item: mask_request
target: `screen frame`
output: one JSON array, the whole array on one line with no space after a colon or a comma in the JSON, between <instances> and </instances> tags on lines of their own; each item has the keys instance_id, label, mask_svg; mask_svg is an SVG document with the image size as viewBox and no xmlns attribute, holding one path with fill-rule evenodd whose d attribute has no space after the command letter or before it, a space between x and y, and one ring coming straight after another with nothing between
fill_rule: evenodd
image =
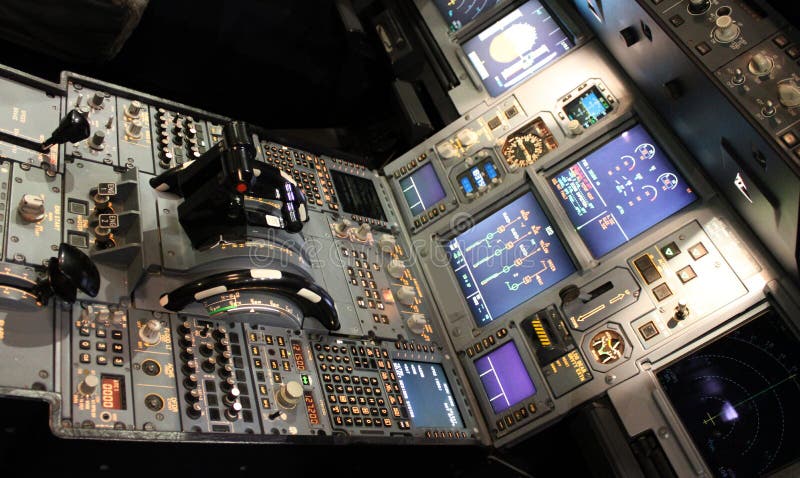
<instances>
[{"instance_id":1,"label":"screen frame","mask_svg":"<svg viewBox=\"0 0 800 478\"><path fill-rule=\"evenodd\" d=\"M451 278L454 290L460 299L473 325L481 330L488 328L509 317L516 316L524 306L539 298L543 295L568 281L573 275L581 270L581 264L577 260L573 250L562 231L563 225L552 215L548 204L544 202L536 187L526 179L523 184L509 192L504 199L491 207L481 210L479 214L472 216L473 221L463 221L439 236L436 240L444 257L447 261L446 274ZM479 325L469 305L451 264L448 252L448 243L455 238L470 228L488 218L529 192L533 194L534 199L547 218L575 270L570 274L514 307L483 325Z\"/></svg>"},{"instance_id":2,"label":"screen frame","mask_svg":"<svg viewBox=\"0 0 800 478\"><path fill-rule=\"evenodd\" d=\"M424 430L426 429L435 430L462 430L466 428L467 421L465 420L463 404L459 404L459 399L457 391L449 377L444 363L420 360L416 358L397 357L392 359L393 364L398 362L407 362L428 365L438 365L441 370L449 388L451 396L456 407L456 411L462 427L446 427L422 426L414 423L414 419L410 417L408 418L416 428ZM410 401L410 399L403 397L408 401ZM398 383L400 380L398 377Z\"/></svg>"},{"instance_id":3,"label":"screen frame","mask_svg":"<svg viewBox=\"0 0 800 478\"><path fill-rule=\"evenodd\" d=\"M563 58L576 50L582 40L582 36L577 35L578 29L577 25L570 27L566 20L570 18L566 12L549 0L538 0L542 7L547 11L570 42L572 46L551 62L533 73L523 80L516 84L499 92L497 96L492 96L469 58L465 44L515 10L532 0L518 0L493 9L493 16L486 15L469 24L469 28L463 28L456 33L455 37L458 47L459 56L463 65L471 74L472 79L476 80L483 94L492 101L497 101L516 90L543 71L557 63Z\"/></svg>"},{"instance_id":4,"label":"screen frame","mask_svg":"<svg viewBox=\"0 0 800 478\"><path fill-rule=\"evenodd\" d=\"M403 191L402 181L422 171L424 168L429 167L433 170L434 175L444 195L430 207L423 210L421 214L414 215L415 218L425 214L430 210L435 208L439 204L447 199L447 194L448 192L446 188L434 166L432 161L428 161L421 164L409 171L407 171L405 175L401 175L397 180L403 200L399 205L405 208L412 216L411 208Z\"/></svg>"},{"instance_id":5,"label":"screen frame","mask_svg":"<svg viewBox=\"0 0 800 478\"><path fill-rule=\"evenodd\" d=\"M429 149L423 159L422 155L404 164L394 163L383 170L394 197L398 211L410 233L414 234L427 227L456 209L458 204L455 192L438 157L433 151ZM400 179L407 177L427 164L431 164L445 194L444 198L437 203L437 208L431 208L419 215L413 215L407 203L400 184ZM440 212L431 218L429 214L435 209ZM427 217L425 224L420 220L423 216ZM444 211L437 209L442 205L446 206Z\"/></svg>"},{"instance_id":6,"label":"screen frame","mask_svg":"<svg viewBox=\"0 0 800 478\"><path fill-rule=\"evenodd\" d=\"M787 301L787 297L776 296L772 297L768 296L768 300L763 302L758 306L729 319L719 326L711 329L704 334L688 341L685 345L663 355L654 357L653 366L646 374L653 387L653 397L657 410L662 413L658 416L659 421L664 419L674 432L684 458L688 458L694 471L702 467L710 477L714 475L697 447L693 438L686 428L658 378L659 373L704 348L728 336L735 331L771 312L775 313L799 341L800 339L800 320L793 320L791 316L800 317L800 311L795 304ZM800 472L800 459L782 469L773 471L771 475L791 470ZM790 310L781 306L787 304ZM670 461L674 462L674 457L669 457ZM780 287L778 290L785 293Z\"/></svg>"},{"instance_id":7,"label":"screen frame","mask_svg":"<svg viewBox=\"0 0 800 478\"><path fill-rule=\"evenodd\" d=\"M576 255L583 271L593 268L609 257L621 254L626 245L653 242L658 238L651 235L660 224L681 224L686 221L681 219L704 204L708 196L712 193L704 182L694 173L689 173L684 165L687 155L678 148L664 145L675 137L660 125L645 121L636 114L621 122L607 122L605 130L585 146L559 161L538 172L539 187L546 189L544 200L553 213L562 229L569 245ZM573 224L559 198L553 190L551 180L556 176L587 156L593 153L637 125L641 125L659 146L675 169L681 174L696 197L694 201L635 236L599 257L595 257ZM639 250L639 246L631 246L631 250ZM653 134L654 129L659 134Z\"/></svg>"}]
</instances>

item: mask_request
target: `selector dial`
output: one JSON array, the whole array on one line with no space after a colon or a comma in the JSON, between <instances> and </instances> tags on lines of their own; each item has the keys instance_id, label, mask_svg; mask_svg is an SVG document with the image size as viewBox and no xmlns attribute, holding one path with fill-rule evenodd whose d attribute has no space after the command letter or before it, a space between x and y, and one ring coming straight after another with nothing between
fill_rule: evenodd
<instances>
[{"instance_id":1,"label":"selector dial","mask_svg":"<svg viewBox=\"0 0 800 478\"><path fill-rule=\"evenodd\" d=\"M544 145L542 139L533 133L529 133L508 140L502 149L502 153L510 167L515 168L513 169L529 166L539 159L544 152Z\"/></svg>"},{"instance_id":2,"label":"selector dial","mask_svg":"<svg viewBox=\"0 0 800 478\"><path fill-rule=\"evenodd\" d=\"M688 9L689 13L695 15L699 15L705 13L709 9L710 5L710 0L690 0L689 2Z\"/></svg>"},{"instance_id":3,"label":"selector dial","mask_svg":"<svg viewBox=\"0 0 800 478\"><path fill-rule=\"evenodd\" d=\"M99 384L99 378L95 375L87 375L79 385L78 390L81 394L86 395L92 395L96 389Z\"/></svg>"},{"instance_id":4,"label":"selector dial","mask_svg":"<svg viewBox=\"0 0 800 478\"><path fill-rule=\"evenodd\" d=\"M748 64L748 69L751 73L760 77L768 76L772 71L775 65L771 57L759 52L752 56L752 57Z\"/></svg>"},{"instance_id":5,"label":"selector dial","mask_svg":"<svg viewBox=\"0 0 800 478\"><path fill-rule=\"evenodd\" d=\"M424 314L418 313L413 313L409 318L406 323L408 328L414 333L419 335L424 331L424 327L428 323Z\"/></svg>"},{"instance_id":6,"label":"selector dial","mask_svg":"<svg viewBox=\"0 0 800 478\"><path fill-rule=\"evenodd\" d=\"M394 235L384 233L379 237L378 241L378 245L382 252L387 253L394 252L396 245L396 239Z\"/></svg>"},{"instance_id":7,"label":"selector dial","mask_svg":"<svg viewBox=\"0 0 800 478\"><path fill-rule=\"evenodd\" d=\"M458 140L464 148L466 148L478 142L479 138L476 132L471 129L467 128L462 130L458 132L456 136Z\"/></svg>"},{"instance_id":8,"label":"selector dial","mask_svg":"<svg viewBox=\"0 0 800 478\"><path fill-rule=\"evenodd\" d=\"M367 223L363 223L355 230L355 236L357 240L362 241L368 241L371 230L371 226Z\"/></svg>"},{"instance_id":9,"label":"selector dial","mask_svg":"<svg viewBox=\"0 0 800 478\"><path fill-rule=\"evenodd\" d=\"M740 27L735 23L730 15L722 15L717 18L713 32L714 38L720 43L730 43L737 39L740 34Z\"/></svg>"},{"instance_id":10,"label":"selector dial","mask_svg":"<svg viewBox=\"0 0 800 478\"><path fill-rule=\"evenodd\" d=\"M299 401L303 396L303 389L301 384L296 381L289 381L288 383L282 384L276 396L276 400L281 407L288 410L294 409Z\"/></svg>"},{"instance_id":11,"label":"selector dial","mask_svg":"<svg viewBox=\"0 0 800 478\"><path fill-rule=\"evenodd\" d=\"M32 223L36 223L42 220L45 215L45 204L44 197L31 194L24 194L22 197L18 206L18 212L20 216L25 222Z\"/></svg>"},{"instance_id":12,"label":"selector dial","mask_svg":"<svg viewBox=\"0 0 800 478\"><path fill-rule=\"evenodd\" d=\"M401 304L409 306L414 304L417 296L416 290L412 286L408 285L404 285L398 289L397 294L396 293L398 300Z\"/></svg>"},{"instance_id":13,"label":"selector dial","mask_svg":"<svg viewBox=\"0 0 800 478\"><path fill-rule=\"evenodd\" d=\"M790 80L785 80L778 84L778 93L779 99L782 105L788 108L792 108L800 106L800 88L794 79L788 79Z\"/></svg>"},{"instance_id":14,"label":"selector dial","mask_svg":"<svg viewBox=\"0 0 800 478\"><path fill-rule=\"evenodd\" d=\"M156 319L150 319L143 325L139 331L139 336L143 343L147 345L157 345L161 340L161 332L163 327L160 321Z\"/></svg>"},{"instance_id":15,"label":"selector dial","mask_svg":"<svg viewBox=\"0 0 800 478\"><path fill-rule=\"evenodd\" d=\"M392 278L398 279L402 277L405 272L406 267L403 261L398 259L392 259L387 265L387 271Z\"/></svg>"}]
</instances>

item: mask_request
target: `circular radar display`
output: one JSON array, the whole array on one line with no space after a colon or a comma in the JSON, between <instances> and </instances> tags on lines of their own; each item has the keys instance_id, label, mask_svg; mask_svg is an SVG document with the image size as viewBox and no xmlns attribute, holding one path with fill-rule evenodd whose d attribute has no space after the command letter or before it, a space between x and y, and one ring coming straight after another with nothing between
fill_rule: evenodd
<instances>
[{"instance_id":1,"label":"circular radar display","mask_svg":"<svg viewBox=\"0 0 800 478\"><path fill-rule=\"evenodd\" d=\"M528 166L532 164L540 158L545 153L544 144L541 138L533 133L523 135L514 137L508 139L502 149L502 153L505 158L508 165L513 168L515 167L520 168Z\"/></svg>"},{"instance_id":2,"label":"circular radar display","mask_svg":"<svg viewBox=\"0 0 800 478\"><path fill-rule=\"evenodd\" d=\"M618 332L611 330L605 330L598 333L591 339L590 344L592 355L595 361L603 365L611 364L623 358L625 350L625 342L623 338Z\"/></svg>"},{"instance_id":3,"label":"circular radar display","mask_svg":"<svg viewBox=\"0 0 800 478\"><path fill-rule=\"evenodd\" d=\"M768 312L725 337L714 342L658 372L659 382L714 476L764 476L800 459L800 408L800 344L794 334L774 312Z\"/></svg>"}]
</instances>

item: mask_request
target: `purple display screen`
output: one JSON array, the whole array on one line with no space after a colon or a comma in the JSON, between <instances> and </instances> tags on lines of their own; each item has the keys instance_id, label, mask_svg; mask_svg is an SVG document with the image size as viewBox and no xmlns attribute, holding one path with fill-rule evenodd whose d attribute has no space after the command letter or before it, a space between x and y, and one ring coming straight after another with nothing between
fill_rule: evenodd
<instances>
[{"instance_id":1,"label":"purple display screen","mask_svg":"<svg viewBox=\"0 0 800 478\"><path fill-rule=\"evenodd\" d=\"M514 405L535 394L536 389L517 349L514 342L510 342L474 361L475 366L494 412L498 414Z\"/></svg>"},{"instance_id":2,"label":"purple display screen","mask_svg":"<svg viewBox=\"0 0 800 478\"><path fill-rule=\"evenodd\" d=\"M684 179L644 127L637 125L621 134L587 156L551 178L551 185L575 228L594 257L599 258L695 201L697 197Z\"/></svg>"},{"instance_id":3,"label":"purple display screen","mask_svg":"<svg viewBox=\"0 0 800 478\"><path fill-rule=\"evenodd\" d=\"M464 42L463 47L465 53L476 70L489 94L494 98L518 84L559 57L571 48L572 44L555 20L538 0L530 0L496 22L478 35Z\"/></svg>"},{"instance_id":4,"label":"purple display screen","mask_svg":"<svg viewBox=\"0 0 800 478\"><path fill-rule=\"evenodd\" d=\"M410 174L400 179L399 183L405 199L412 214L416 216L428 209L434 206L440 201L445 198L446 194L431 163L427 163Z\"/></svg>"}]
</instances>

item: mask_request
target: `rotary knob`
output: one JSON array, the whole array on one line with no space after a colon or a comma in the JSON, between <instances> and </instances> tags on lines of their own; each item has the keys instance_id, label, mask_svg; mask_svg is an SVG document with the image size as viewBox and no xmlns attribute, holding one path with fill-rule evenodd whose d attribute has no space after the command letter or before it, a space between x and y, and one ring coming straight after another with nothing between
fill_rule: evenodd
<instances>
[{"instance_id":1,"label":"rotary knob","mask_svg":"<svg viewBox=\"0 0 800 478\"><path fill-rule=\"evenodd\" d=\"M390 253L395 251L396 243L396 239L394 235L384 233L379 237L378 241L378 245L381 250L385 253Z\"/></svg>"},{"instance_id":2,"label":"rotary knob","mask_svg":"<svg viewBox=\"0 0 800 478\"><path fill-rule=\"evenodd\" d=\"M709 9L710 5L710 0L690 0L689 3L688 10L691 14L695 15L699 15L705 13Z\"/></svg>"},{"instance_id":3,"label":"rotary knob","mask_svg":"<svg viewBox=\"0 0 800 478\"><path fill-rule=\"evenodd\" d=\"M230 405L235 404L241 394L240 390L238 388L234 387L225 394L223 401L226 405Z\"/></svg>"},{"instance_id":4,"label":"rotary knob","mask_svg":"<svg viewBox=\"0 0 800 478\"><path fill-rule=\"evenodd\" d=\"M126 127L126 135L132 138L140 138L141 136L143 126L141 120L132 120Z\"/></svg>"},{"instance_id":5,"label":"rotary knob","mask_svg":"<svg viewBox=\"0 0 800 478\"><path fill-rule=\"evenodd\" d=\"M791 80L785 80L778 84L778 94L781 104L788 108L792 108L800 106L800 89L794 80L790 79Z\"/></svg>"},{"instance_id":6,"label":"rotary knob","mask_svg":"<svg viewBox=\"0 0 800 478\"><path fill-rule=\"evenodd\" d=\"M240 402L235 402L228 407L225 411L226 418L230 421L236 421L238 418L241 411L243 407Z\"/></svg>"},{"instance_id":7,"label":"rotary knob","mask_svg":"<svg viewBox=\"0 0 800 478\"><path fill-rule=\"evenodd\" d=\"M281 385L280 389L276 395L276 400L281 407L285 409L291 409L295 408L300 399L303 397L303 389L301 384L296 381L291 381Z\"/></svg>"},{"instance_id":8,"label":"rotary knob","mask_svg":"<svg viewBox=\"0 0 800 478\"><path fill-rule=\"evenodd\" d=\"M568 128L570 132L573 136L577 136L583 133L584 129L582 125L578 120L574 119L568 123Z\"/></svg>"},{"instance_id":9,"label":"rotary knob","mask_svg":"<svg viewBox=\"0 0 800 478\"><path fill-rule=\"evenodd\" d=\"M679 321L681 321L687 318L690 312L688 307L685 301L680 300L677 305L675 309L674 318Z\"/></svg>"},{"instance_id":10,"label":"rotary knob","mask_svg":"<svg viewBox=\"0 0 800 478\"><path fill-rule=\"evenodd\" d=\"M349 229L354 226L351 220L346 219L342 219L341 221L334 223L333 228L335 235L341 238L347 237Z\"/></svg>"},{"instance_id":11,"label":"rotary knob","mask_svg":"<svg viewBox=\"0 0 800 478\"><path fill-rule=\"evenodd\" d=\"M106 98L106 94L98 91L99 92L95 92L88 102L91 107L95 109L101 109Z\"/></svg>"},{"instance_id":12,"label":"rotary knob","mask_svg":"<svg viewBox=\"0 0 800 478\"><path fill-rule=\"evenodd\" d=\"M721 43L731 43L739 37L740 31L739 26L735 23L730 15L723 15L718 17L715 23L715 27L713 31L713 35L716 40Z\"/></svg>"},{"instance_id":13,"label":"rotary knob","mask_svg":"<svg viewBox=\"0 0 800 478\"><path fill-rule=\"evenodd\" d=\"M157 345L161 340L161 334L163 327L161 321L154 319L150 319L139 329L139 336L143 343L147 345Z\"/></svg>"},{"instance_id":14,"label":"rotary knob","mask_svg":"<svg viewBox=\"0 0 800 478\"><path fill-rule=\"evenodd\" d=\"M363 223L355 230L355 236L357 240L362 241L366 241L369 239L369 235L371 231L371 227L368 223Z\"/></svg>"},{"instance_id":15,"label":"rotary knob","mask_svg":"<svg viewBox=\"0 0 800 478\"><path fill-rule=\"evenodd\" d=\"M79 392L84 395L92 395L96 389L99 384L99 378L95 375L87 375L80 383L78 387Z\"/></svg>"},{"instance_id":16,"label":"rotary knob","mask_svg":"<svg viewBox=\"0 0 800 478\"><path fill-rule=\"evenodd\" d=\"M424 332L424 328L428 323L424 314L418 313L413 313L408 319L406 323L409 330L418 335Z\"/></svg>"},{"instance_id":17,"label":"rotary knob","mask_svg":"<svg viewBox=\"0 0 800 478\"><path fill-rule=\"evenodd\" d=\"M748 69L751 73L760 77L768 76L772 71L775 65L771 57L759 52L752 56L748 64Z\"/></svg>"},{"instance_id":18,"label":"rotary knob","mask_svg":"<svg viewBox=\"0 0 800 478\"><path fill-rule=\"evenodd\" d=\"M414 304L417 296L416 290L412 286L404 285L398 289L397 294L396 293L398 300L401 304L409 306Z\"/></svg>"},{"instance_id":19,"label":"rotary knob","mask_svg":"<svg viewBox=\"0 0 800 478\"><path fill-rule=\"evenodd\" d=\"M24 194L22 197L18 206L18 212L20 216L25 222L32 223L36 223L42 220L45 215L45 206L44 197L30 194Z\"/></svg>"},{"instance_id":20,"label":"rotary knob","mask_svg":"<svg viewBox=\"0 0 800 478\"><path fill-rule=\"evenodd\" d=\"M134 100L126 106L124 113L126 117L133 118L138 118L143 108L140 102L136 100Z\"/></svg>"},{"instance_id":21,"label":"rotary knob","mask_svg":"<svg viewBox=\"0 0 800 478\"><path fill-rule=\"evenodd\" d=\"M405 272L406 267L403 261L398 259L392 259L386 266L388 274L392 277L398 279L402 277Z\"/></svg>"},{"instance_id":22,"label":"rotary knob","mask_svg":"<svg viewBox=\"0 0 800 478\"><path fill-rule=\"evenodd\" d=\"M102 130L97 130L92 136L89 140L89 146L90 148L98 151L104 149L105 145L105 134Z\"/></svg>"},{"instance_id":23,"label":"rotary knob","mask_svg":"<svg viewBox=\"0 0 800 478\"><path fill-rule=\"evenodd\" d=\"M456 136L458 140L464 148L466 148L478 142L479 138L476 132L468 128L467 128L458 132Z\"/></svg>"},{"instance_id":24,"label":"rotary knob","mask_svg":"<svg viewBox=\"0 0 800 478\"><path fill-rule=\"evenodd\" d=\"M459 151L453 144L448 141L437 146L437 150L441 156L445 159L449 159L459 156Z\"/></svg>"}]
</instances>

